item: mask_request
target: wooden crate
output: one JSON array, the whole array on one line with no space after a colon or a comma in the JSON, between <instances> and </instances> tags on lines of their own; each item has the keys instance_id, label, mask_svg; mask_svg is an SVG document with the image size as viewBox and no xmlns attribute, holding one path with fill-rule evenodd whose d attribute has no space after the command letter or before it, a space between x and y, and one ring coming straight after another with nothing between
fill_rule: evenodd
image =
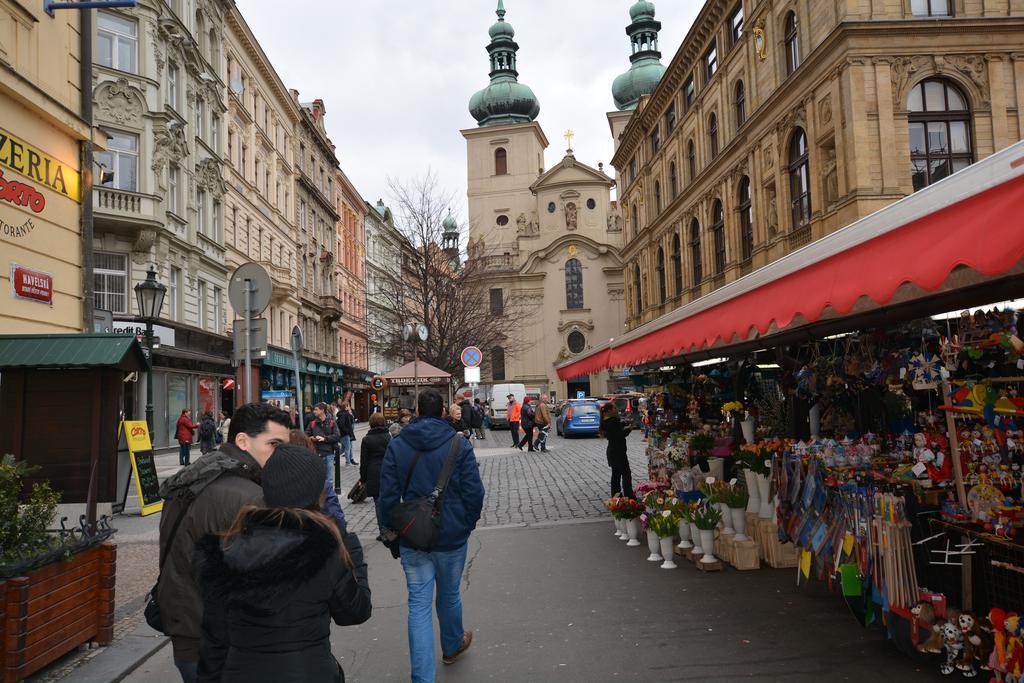
<instances>
[{"instance_id":1,"label":"wooden crate","mask_svg":"<svg viewBox=\"0 0 1024 683\"><path fill-rule=\"evenodd\" d=\"M734 535L730 534L721 534L716 538L714 551L716 556L725 562L730 563L732 562L734 551Z\"/></svg>"},{"instance_id":2,"label":"wooden crate","mask_svg":"<svg viewBox=\"0 0 1024 683\"><path fill-rule=\"evenodd\" d=\"M743 571L760 569L760 555L757 543L752 540L733 543L733 555L730 562L735 569Z\"/></svg>"},{"instance_id":3,"label":"wooden crate","mask_svg":"<svg viewBox=\"0 0 1024 683\"><path fill-rule=\"evenodd\" d=\"M774 568L785 568L798 566L798 553L794 544L779 542L777 525L774 520L760 520L759 529L759 544L762 559L770 566Z\"/></svg>"},{"instance_id":4,"label":"wooden crate","mask_svg":"<svg viewBox=\"0 0 1024 683\"><path fill-rule=\"evenodd\" d=\"M713 563L709 563L697 562L696 565L699 571L707 573L712 572L718 572L723 571L724 567L723 563L720 559Z\"/></svg>"},{"instance_id":5,"label":"wooden crate","mask_svg":"<svg viewBox=\"0 0 1024 683\"><path fill-rule=\"evenodd\" d=\"M112 641L113 631L114 591L116 560L116 546L112 543L104 543L62 560L28 572L26 576L11 578L0 583L0 682L9 683L23 680L82 644L92 641L104 646Z\"/></svg>"}]
</instances>

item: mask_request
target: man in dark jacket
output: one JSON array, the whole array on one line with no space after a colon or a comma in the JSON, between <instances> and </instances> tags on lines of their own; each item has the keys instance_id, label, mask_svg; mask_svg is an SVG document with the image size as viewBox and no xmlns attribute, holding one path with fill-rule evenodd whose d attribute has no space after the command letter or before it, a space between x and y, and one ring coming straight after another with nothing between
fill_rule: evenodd
<instances>
[{"instance_id":1,"label":"man in dark jacket","mask_svg":"<svg viewBox=\"0 0 1024 683\"><path fill-rule=\"evenodd\" d=\"M435 674L435 662L432 608L432 596L436 582L443 662L450 665L471 645L472 633L463 629L460 586L467 554L467 542L481 515L484 491L472 445L464 440L442 501L439 539L429 553L401 546L401 561L406 575L409 594L408 628L412 677L416 681L433 681ZM431 494L447 459L455 433L442 419L443 399L437 391L427 390L419 393L418 416L388 445L381 471L380 504L382 519L388 520L391 512L401 499L410 500ZM418 453L422 454L412 472L408 490L403 494L403 487Z\"/></svg>"},{"instance_id":2,"label":"man in dark jacket","mask_svg":"<svg viewBox=\"0 0 1024 683\"><path fill-rule=\"evenodd\" d=\"M521 441L517 444L517 448L522 449L524 444L528 444L530 453L535 450L533 443L533 434L535 423L534 421L535 411L530 397L526 397L523 402L523 406L521 410L521 425L524 435Z\"/></svg>"},{"instance_id":3,"label":"man in dark jacket","mask_svg":"<svg viewBox=\"0 0 1024 683\"><path fill-rule=\"evenodd\" d=\"M335 446L340 442L340 433L336 421L328 414L328 406L324 403L318 403L313 410L313 419L306 424L306 432L314 442L317 452L325 462L328 482L335 482Z\"/></svg>"},{"instance_id":4,"label":"man in dark jacket","mask_svg":"<svg viewBox=\"0 0 1024 683\"><path fill-rule=\"evenodd\" d=\"M392 438L388 428L387 422L382 413L373 413L369 419L369 431L363 438L360 449L360 480L366 486L367 496L373 498L377 517L378 528L381 532L385 526L380 515L380 472L386 450Z\"/></svg>"},{"instance_id":5,"label":"man in dark jacket","mask_svg":"<svg viewBox=\"0 0 1024 683\"><path fill-rule=\"evenodd\" d=\"M354 419L350 408L346 403L339 407L337 414L337 424L340 435L340 443L341 453L348 465L356 465L360 464L354 460L352 453L352 444L355 439L354 426Z\"/></svg>"}]
</instances>

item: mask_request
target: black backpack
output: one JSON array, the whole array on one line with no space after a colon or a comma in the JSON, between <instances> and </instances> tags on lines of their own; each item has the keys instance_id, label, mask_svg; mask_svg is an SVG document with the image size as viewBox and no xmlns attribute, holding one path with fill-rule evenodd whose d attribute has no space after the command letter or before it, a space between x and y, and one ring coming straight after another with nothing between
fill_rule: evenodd
<instances>
[{"instance_id":1,"label":"black backpack","mask_svg":"<svg viewBox=\"0 0 1024 683\"><path fill-rule=\"evenodd\" d=\"M201 441L209 441L214 439L216 434L216 427L212 421L207 419L205 419L201 422L198 435Z\"/></svg>"}]
</instances>

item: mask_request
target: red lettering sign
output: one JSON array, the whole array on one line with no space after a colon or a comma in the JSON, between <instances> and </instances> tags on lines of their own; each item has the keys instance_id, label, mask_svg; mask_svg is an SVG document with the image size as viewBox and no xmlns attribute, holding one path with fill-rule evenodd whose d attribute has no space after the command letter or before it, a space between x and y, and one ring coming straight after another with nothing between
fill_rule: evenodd
<instances>
[{"instance_id":1,"label":"red lettering sign","mask_svg":"<svg viewBox=\"0 0 1024 683\"><path fill-rule=\"evenodd\" d=\"M51 274L26 268L17 264L11 263L11 279L14 295L19 298L27 299L44 303L52 304L53 286L53 280Z\"/></svg>"},{"instance_id":2,"label":"red lettering sign","mask_svg":"<svg viewBox=\"0 0 1024 683\"><path fill-rule=\"evenodd\" d=\"M0 199L19 206L28 207L35 213L40 213L45 207L45 197L30 185L11 180L6 180L3 175L3 171L0 169Z\"/></svg>"},{"instance_id":3,"label":"red lettering sign","mask_svg":"<svg viewBox=\"0 0 1024 683\"><path fill-rule=\"evenodd\" d=\"M146 429L140 426L136 426L131 429L130 433L132 437L141 436L146 434Z\"/></svg>"}]
</instances>

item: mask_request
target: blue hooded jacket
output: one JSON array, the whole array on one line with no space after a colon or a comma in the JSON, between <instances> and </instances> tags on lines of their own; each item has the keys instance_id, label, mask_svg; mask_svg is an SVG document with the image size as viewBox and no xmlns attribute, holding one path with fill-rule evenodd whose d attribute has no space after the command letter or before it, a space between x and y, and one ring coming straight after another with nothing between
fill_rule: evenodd
<instances>
[{"instance_id":1,"label":"blue hooded jacket","mask_svg":"<svg viewBox=\"0 0 1024 683\"><path fill-rule=\"evenodd\" d=\"M432 492L447 458L455 432L448 424L439 418L419 416L402 429L398 437L392 439L386 451L381 469L380 498L381 515L386 525L391 509L400 502L405 481L417 452L424 453L415 468L405 499L410 500L428 495ZM457 549L466 543L480 517L485 493L472 445L467 439L463 444L457 463L443 498L439 540L432 550L441 552Z\"/></svg>"}]
</instances>

